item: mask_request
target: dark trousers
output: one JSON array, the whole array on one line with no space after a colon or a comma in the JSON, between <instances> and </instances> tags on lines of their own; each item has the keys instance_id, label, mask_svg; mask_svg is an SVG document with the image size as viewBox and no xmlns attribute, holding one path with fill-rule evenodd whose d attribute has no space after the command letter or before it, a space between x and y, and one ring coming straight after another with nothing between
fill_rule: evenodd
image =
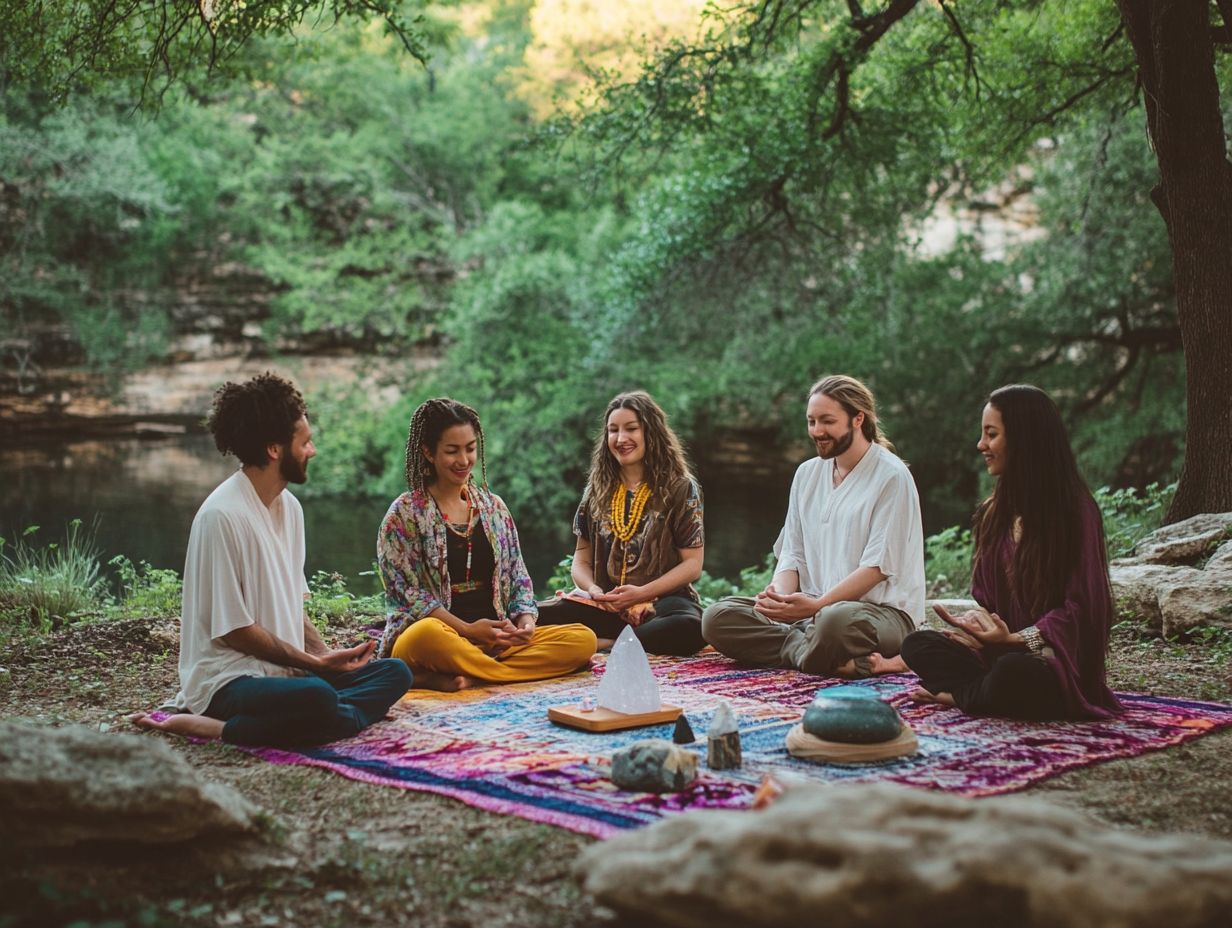
<instances>
[{"instance_id":1,"label":"dark trousers","mask_svg":"<svg viewBox=\"0 0 1232 928\"><path fill-rule=\"evenodd\" d=\"M221 739L237 745L280 747L301 747L321 744L350 737L384 717L388 710L411 686L413 675L402 660L386 659L373 661L357 670L336 674L287 677L240 677L225 684L214 696L203 715L226 722Z\"/></svg>"},{"instance_id":2,"label":"dark trousers","mask_svg":"<svg viewBox=\"0 0 1232 928\"><path fill-rule=\"evenodd\" d=\"M701 607L686 595L669 595L655 600L655 616L635 627L634 631L647 653L680 656L690 656L706 646L701 631ZM563 599L558 599L539 604L539 625L554 625L580 623L591 629L599 638L616 639L627 624L615 613L607 612L585 604Z\"/></svg>"},{"instance_id":3,"label":"dark trousers","mask_svg":"<svg viewBox=\"0 0 1232 928\"><path fill-rule=\"evenodd\" d=\"M908 635L902 644L901 655L908 667L918 675L924 688L934 694L944 692L950 693L959 709L973 716L989 716L1023 720L1056 720L1066 718L1068 714L1062 689L1053 670L1042 657L1023 651L1007 651L984 656L936 631L921 630Z\"/></svg>"}]
</instances>

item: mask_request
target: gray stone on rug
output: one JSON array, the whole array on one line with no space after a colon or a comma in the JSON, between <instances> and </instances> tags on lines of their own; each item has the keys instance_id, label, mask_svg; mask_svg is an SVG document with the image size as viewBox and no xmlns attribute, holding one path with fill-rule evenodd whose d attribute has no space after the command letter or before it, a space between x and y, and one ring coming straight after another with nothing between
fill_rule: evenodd
<instances>
[{"instance_id":1,"label":"gray stone on rug","mask_svg":"<svg viewBox=\"0 0 1232 928\"><path fill-rule=\"evenodd\" d=\"M1232 909L1232 844L1188 835L1146 836L1113 829L1074 811L1028 797L970 799L887 784L795 786L765 811L694 811L592 846L579 862L586 888L599 903L640 924L690 927L823 925L827 928L873 928L877 926L996 926L1000 928L1223 928Z\"/></svg>"},{"instance_id":2,"label":"gray stone on rug","mask_svg":"<svg viewBox=\"0 0 1232 928\"><path fill-rule=\"evenodd\" d=\"M0 721L0 825L6 841L25 848L70 847L89 842L156 844L181 842L209 836L241 836L256 833L259 809L231 788L204 782L183 758L158 738L133 734L104 734L79 726L51 728L25 723Z\"/></svg>"},{"instance_id":3,"label":"gray stone on rug","mask_svg":"<svg viewBox=\"0 0 1232 928\"><path fill-rule=\"evenodd\" d=\"M677 792L690 786L696 780L698 760L697 755L671 742L661 739L647 739L634 743L614 752L611 763L611 780L620 789L658 793Z\"/></svg>"}]
</instances>

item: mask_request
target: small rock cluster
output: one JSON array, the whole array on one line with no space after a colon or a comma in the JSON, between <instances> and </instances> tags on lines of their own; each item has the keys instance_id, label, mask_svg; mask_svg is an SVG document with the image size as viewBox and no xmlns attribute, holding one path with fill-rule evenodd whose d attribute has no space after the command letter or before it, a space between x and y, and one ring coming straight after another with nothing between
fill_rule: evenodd
<instances>
[{"instance_id":1,"label":"small rock cluster","mask_svg":"<svg viewBox=\"0 0 1232 928\"><path fill-rule=\"evenodd\" d=\"M1232 513L1199 515L1160 529L1144 538L1138 543L1132 556L1114 560L1110 566L1113 591L1120 613L1135 613L1144 619L1148 627L1170 637L1204 626L1232 628Z\"/></svg>"}]
</instances>

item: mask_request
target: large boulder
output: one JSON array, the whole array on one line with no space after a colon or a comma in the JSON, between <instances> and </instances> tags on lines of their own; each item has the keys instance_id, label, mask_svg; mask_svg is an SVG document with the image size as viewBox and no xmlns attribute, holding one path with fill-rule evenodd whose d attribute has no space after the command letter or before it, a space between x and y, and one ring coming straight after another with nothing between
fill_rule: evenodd
<instances>
[{"instance_id":1,"label":"large boulder","mask_svg":"<svg viewBox=\"0 0 1232 928\"><path fill-rule=\"evenodd\" d=\"M1232 513L1200 515L1160 529L1142 539L1136 547L1133 556L1114 560L1109 568L1114 594L1120 612L1139 615L1150 628L1169 636L1185 633L1197 627L1212 626L1232 627Z\"/></svg>"},{"instance_id":2,"label":"large boulder","mask_svg":"<svg viewBox=\"0 0 1232 928\"><path fill-rule=\"evenodd\" d=\"M78 726L50 728L17 722L0 722L0 833L16 847L35 848L68 847L90 842L154 844L180 842L212 835L244 835L256 832L258 809L229 787L203 782L184 759L158 738L133 734L104 734Z\"/></svg>"},{"instance_id":3,"label":"large boulder","mask_svg":"<svg viewBox=\"0 0 1232 928\"><path fill-rule=\"evenodd\" d=\"M580 861L586 887L599 902L640 923L705 928L721 925L760 926L825 925L829 928L868 926L947 926L1152 928L1163 923L1171 928L1223 928L1232 909L1232 844L1185 836L1140 836L1098 824L1079 813L1032 798L973 800L886 784L797 786L768 808L758 812L706 811L685 814L593 846Z\"/></svg>"}]
</instances>

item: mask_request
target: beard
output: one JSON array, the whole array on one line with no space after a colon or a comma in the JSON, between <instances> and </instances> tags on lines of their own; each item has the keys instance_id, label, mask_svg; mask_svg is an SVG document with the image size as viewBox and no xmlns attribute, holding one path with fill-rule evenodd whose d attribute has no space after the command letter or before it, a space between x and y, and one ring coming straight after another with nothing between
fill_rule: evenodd
<instances>
[{"instance_id":1,"label":"beard","mask_svg":"<svg viewBox=\"0 0 1232 928\"><path fill-rule=\"evenodd\" d=\"M827 451L822 451L820 446L818 446L818 455L823 459L832 459L841 455L845 452L852 446L854 439L854 426L850 426L847 433L843 436L833 441Z\"/></svg>"},{"instance_id":2,"label":"beard","mask_svg":"<svg viewBox=\"0 0 1232 928\"><path fill-rule=\"evenodd\" d=\"M291 451L289 446L284 446L284 453L280 459L279 468L280 476L290 484L305 484L307 479L307 459L302 462L296 460Z\"/></svg>"}]
</instances>

